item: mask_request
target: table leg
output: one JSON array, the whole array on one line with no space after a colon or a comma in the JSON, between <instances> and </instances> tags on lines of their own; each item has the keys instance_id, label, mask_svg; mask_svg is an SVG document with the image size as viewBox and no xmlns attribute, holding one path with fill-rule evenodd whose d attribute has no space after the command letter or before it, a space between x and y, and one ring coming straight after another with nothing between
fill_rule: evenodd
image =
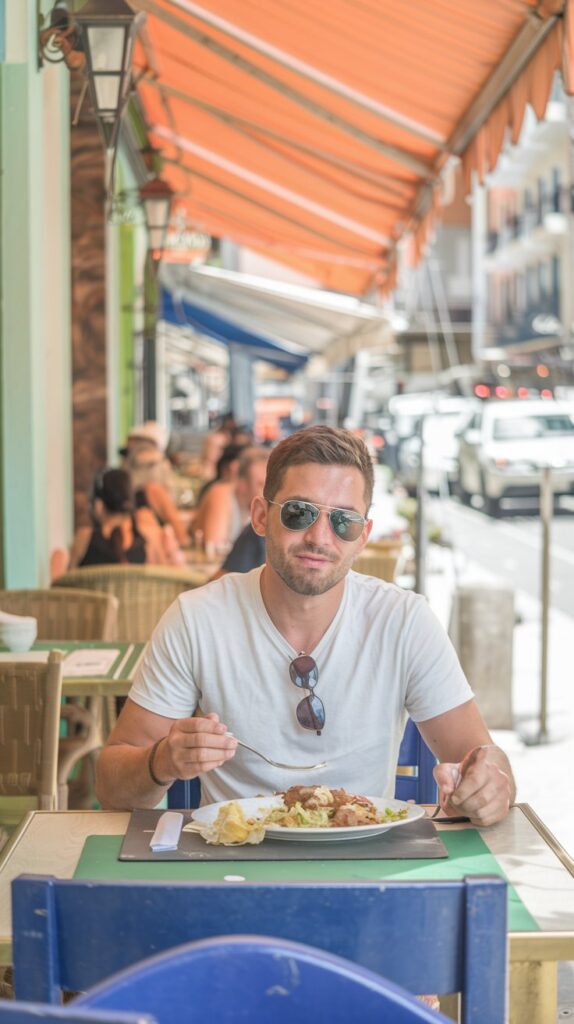
<instances>
[{"instance_id":1,"label":"table leg","mask_svg":"<svg viewBox=\"0 0 574 1024\"><path fill-rule=\"evenodd\" d=\"M528 962L511 962L509 972L509 1024L544 1024L556 1020L557 1010L557 962L528 961Z\"/></svg>"}]
</instances>

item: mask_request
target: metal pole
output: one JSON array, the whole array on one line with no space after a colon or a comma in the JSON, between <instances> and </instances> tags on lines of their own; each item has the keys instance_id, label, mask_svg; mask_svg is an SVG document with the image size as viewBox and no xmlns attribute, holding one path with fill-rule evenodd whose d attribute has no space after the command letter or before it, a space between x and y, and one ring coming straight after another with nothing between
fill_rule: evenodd
<instances>
[{"instance_id":1,"label":"metal pole","mask_svg":"<svg viewBox=\"0 0 574 1024\"><path fill-rule=\"evenodd\" d=\"M541 597L541 652L540 675L540 718L539 741L544 742L548 739L547 724L547 704L549 624L550 584L550 527L553 511L553 495L552 472L550 467L544 467L542 477L540 495L540 500L542 531Z\"/></svg>"},{"instance_id":2,"label":"metal pole","mask_svg":"<svg viewBox=\"0 0 574 1024\"><path fill-rule=\"evenodd\" d=\"M147 252L144 273L144 319L143 342L143 419L148 420L155 420L157 413L157 361L156 338L159 300L158 267L153 259L152 254Z\"/></svg>"},{"instance_id":3,"label":"metal pole","mask_svg":"<svg viewBox=\"0 0 574 1024\"><path fill-rule=\"evenodd\" d=\"M419 462L417 480L417 504L415 526L415 591L421 595L425 595L426 545L427 540L426 531L424 469L424 415L419 422L418 432L420 441L419 454Z\"/></svg>"},{"instance_id":4,"label":"metal pole","mask_svg":"<svg viewBox=\"0 0 574 1024\"><path fill-rule=\"evenodd\" d=\"M156 364L156 339L155 334L144 335L143 344L143 416L144 420L155 420L157 415L156 408L157 375Z\"/></svg>"}]
</instances>

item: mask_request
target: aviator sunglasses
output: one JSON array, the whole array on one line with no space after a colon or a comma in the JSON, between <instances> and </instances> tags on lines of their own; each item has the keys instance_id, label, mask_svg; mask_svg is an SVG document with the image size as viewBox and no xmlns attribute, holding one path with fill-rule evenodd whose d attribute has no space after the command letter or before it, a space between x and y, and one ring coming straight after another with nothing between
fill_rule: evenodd
<instances>
[{"instance_id":1,"label":"aviator sunglasses","mask_svg":"<svg viewBox=\"0 0 574 1024\"><path fill-rule=\"evenodd\" d=\"M292 499L282 502L278 502L267 498L268 503L279 506L281 524L288 530L296 532L304 531L317 522L321 509L327 509L330 526L336 536L341 540L352 542L358 540L367 522L366 518L352 510L315 504L297 499Z\"/></svg>"},{"instance_id":2,"label":"aviator sunglasses","mask_svg":"<svg viewBox=\"0 0 574 1024\"><path fill-rule=\"evenodd\" d=\"M301 654L290 663L289 670L291 680L296 686L308 690L309 694L301 700L296 709L297 720L303 728L316 731L319 736L325 725L325 710L322 700L313 692L318 680L318 668L313 658L307 655Z\"/></svg>"}]
</instances>

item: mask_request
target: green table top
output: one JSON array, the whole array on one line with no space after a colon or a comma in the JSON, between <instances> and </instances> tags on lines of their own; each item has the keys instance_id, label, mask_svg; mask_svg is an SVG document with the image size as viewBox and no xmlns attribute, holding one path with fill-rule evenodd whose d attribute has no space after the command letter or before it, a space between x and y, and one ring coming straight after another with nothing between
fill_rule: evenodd
<instances>
[{"instance_id":1,"label":"green table top","mask_svg":"<svg viewBox=\"0 0 574 1024\"><path fill-rule=\"evenodd\" d=\"M261 861L241 861L237 855L228 861L194 862L120 862L118 858L123 836L91 836L86 840L74 878L107 881L174 881L213 882L224 881L226 875L234 875L253 883L290 882L350 882L459 880L469 875L494 875L505 878L504 873L476 829L441 830L441 837L449 853L448 859L415 860ZM510 931L539 931L538 926L514 889L509 885L509 908L508 927Z\"/></svg>"},{"instance_id":2,"label":"green table top","mask_svg":"<svg viewBox=\"0 0 574 1024\"><path fill-rule=\"evenodd\" d=\"M56 649L63 651L66 655L79 650L117 650L118 654L106 675L92 677L96 679L106 679L131 678L135 667L146 645L142 642L132 643L123 642L83 641L67 642L58 640L53 642L45 641L39 641L34 644L32 650L41 651Z\"/></svg>"}]
</instances>

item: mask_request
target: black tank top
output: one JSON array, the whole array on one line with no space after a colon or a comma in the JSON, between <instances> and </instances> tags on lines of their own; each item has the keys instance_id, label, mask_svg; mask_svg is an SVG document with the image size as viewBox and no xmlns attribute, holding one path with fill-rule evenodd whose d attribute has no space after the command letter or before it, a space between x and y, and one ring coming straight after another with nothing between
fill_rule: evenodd
<instances>
[{"instance_id":1,"label":"black tank top","mask_svg":"<svg viewBox=\"0 0 574 1024\"><path fill-rule=\"evenodd\" d=\"M145 508L150 510L161 527L166 526L166 521L158 514L156 510L152 509L146 496L145 488L141 488L134 492L135 509Z\"/></svg>"},{"instance_id":2,"label":"black tank top","mask_svg":"<svg viewBox=\"0 0 574 1024\"><path fill-rule=\"evenodd\" d=\"M110 539L103 536L100 526L95 526L86 551L78 566L118 564ZM138 531L134 521L132 518L133 540L131 546L124 553L128 563L135 564L144 564L146 560L145 540Z\"/></svg>"}]
</instances>

